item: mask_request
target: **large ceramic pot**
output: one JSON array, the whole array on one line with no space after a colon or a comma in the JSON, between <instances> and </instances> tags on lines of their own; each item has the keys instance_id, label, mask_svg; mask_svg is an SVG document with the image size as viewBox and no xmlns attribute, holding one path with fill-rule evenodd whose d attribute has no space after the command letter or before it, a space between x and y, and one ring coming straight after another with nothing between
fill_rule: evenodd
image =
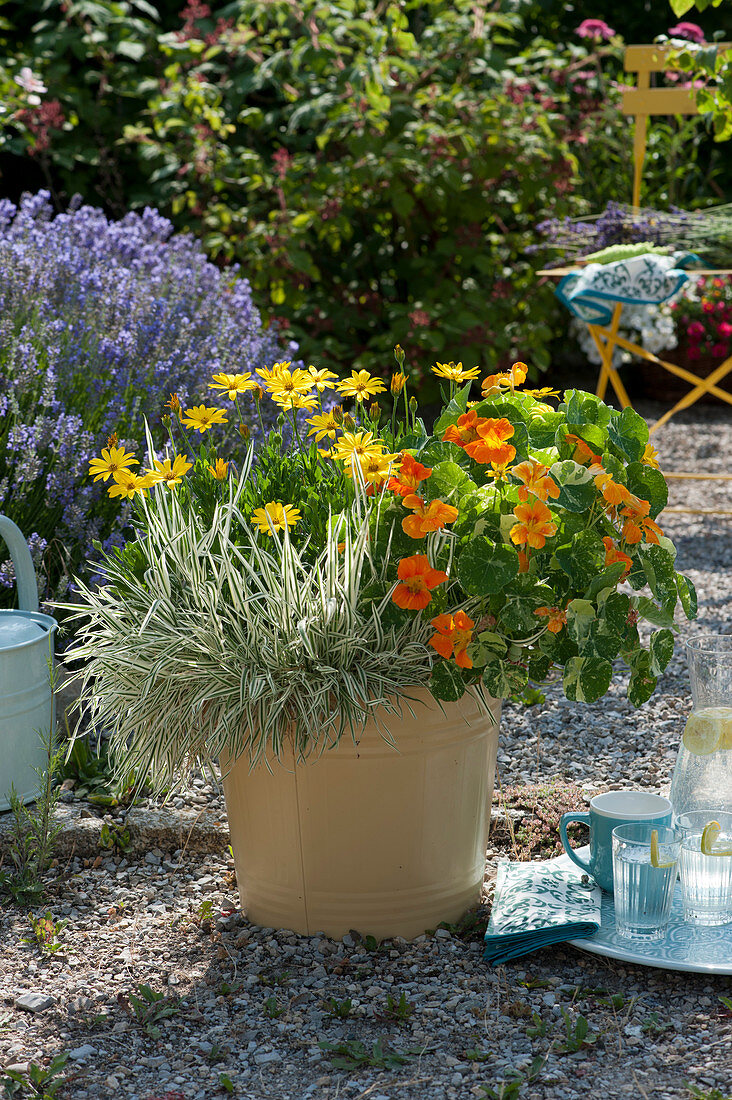
<instances>
[{"instance_id":1,"label":"large ceramic pot","mask_svg":"<svg viewBox=\"0 0 732 1100\"><path fill-rule=\"evenodd\" d=\"M302 934L324 933L338 939L353 928L365 935L412 938L443 921L454 922L479 899L484 870L496 758L500 701L492 701L488 713L472 694L441 709L425 688L412 689L414 718L404 706L402 717L386 716L385 721L398 747L389 745L370 722L356 746L346 735L335 748L296 763L291 749L280 760L250 768L248 759L222 759L226 802L242 907L255 924L291 929Z\"/></svg>"}]
</instances>

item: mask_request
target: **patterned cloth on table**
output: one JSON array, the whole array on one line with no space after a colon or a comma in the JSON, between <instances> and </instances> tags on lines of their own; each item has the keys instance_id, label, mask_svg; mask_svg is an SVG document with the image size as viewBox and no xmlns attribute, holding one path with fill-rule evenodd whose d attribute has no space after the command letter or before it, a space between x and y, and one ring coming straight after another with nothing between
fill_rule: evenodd
<instances>
[{"instance_id":1,"label":"patterned cloth on table","mask_svg":"<svg viewBox=\"0 0 732 1100\"><path fill-rule=\"evenodd\" d=\"M542 862L511 862L503 859L499 864L494 902L485 938L485 959L493 965L527 954L547 945L595 935L601 923L601 889L592 883L584 884L580 868L559 866L557 860Z\"/></svg>"},{"instance_id":2,"label":"patterned cloth on table","mask_svg":"<svg viewBox=\"0 0 732 1100\"><path fill-rule=\"evenodd\" d=\"M689 272L682 269L699 261L699 257L689 252L676 252L670 255L647 254L605 264L592 263L577 272L566 275L556 287L556 295L573 314L588 324L606 326L611 323L614 307L618 303L638 305L660 304L673 296L689 278Z\"/></svg>"}]
</instances>

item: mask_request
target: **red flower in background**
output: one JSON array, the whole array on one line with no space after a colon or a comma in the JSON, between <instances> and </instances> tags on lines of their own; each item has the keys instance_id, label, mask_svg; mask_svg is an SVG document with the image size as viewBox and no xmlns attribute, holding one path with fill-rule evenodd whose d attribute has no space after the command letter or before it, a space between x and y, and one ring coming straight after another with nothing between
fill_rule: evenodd
<instances>
[{"instance_id":1,"label":"red flower in background","mask_svg":"<svg viewBox=\"0 0 732 1100\"><path fill-rule=\"evenodd\" d=\"M609 41L615 34L615 30L609 27L609 25L600 19L584 19L575 32L579 37L593 39L599 41Z\"/></svg>"}]
</instances>

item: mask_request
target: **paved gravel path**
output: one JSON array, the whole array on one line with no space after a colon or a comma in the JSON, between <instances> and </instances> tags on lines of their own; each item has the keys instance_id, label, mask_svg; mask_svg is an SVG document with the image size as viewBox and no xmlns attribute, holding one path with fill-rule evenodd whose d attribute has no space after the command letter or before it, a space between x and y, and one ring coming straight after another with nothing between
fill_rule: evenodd
<instances>
[{"instance_id":1,"label":"paved gravel path","mask_svg":"<svg viewBox=\"0 0 732 1100\"><path fill-rule=\"evenodd\" d=\"M683 1100L693 1083L710 1100L732 1095L732 1013L719 999L732 997L732 980L622 965L571 948L547 950L495 970L485 967L479 943L441 930L412 943L388 942L375 949L353 936L339 942L252 927L238 911L232 863L226 855L187 850L64 860L47 903L55 919L68 919L58 954L46 959L21 939L29 930L26 914L8 907L0 917L0 1066L47 1065L54 1053L68 1054L60 1097L197 1100L227 1096L281 1100L450 1100L501 1095L537 1100L572 1100L589 1096ZM555 685L549 685L544 706L522 709L508 704L502 726L499 766L502 783L539 785L553 778L576 782L588 792L610 786L640 786L665 791L689 699L683 656L677 654L651 702L637 713L626 703L622 679L599 705L581 707L564 701ZM699 590L700 616L689 632L730 630L732 594L732 519L668 517L663 525L679 547L679 567L691 574ZM697 408L660 431L656 442L665 468L726 470L732 447L732 419L722 411ZM732 488L689 483L673 491L678 503L732 507ZM582 1015L595 1039L576 1052L563 1050L567 1019L573 1029ZM180 803L222 812L217 792L202 784ZM500 830L491 840L487 866L487 898L498 856L506 851ZM142 984L165 998L135 1013L133 998ZM320 1043L343 1044L353 1057L340 1069ZM41 995L35 1012L18 1006L18 997L27 992ZM514 1093L501 1086L515 1074L524 1082Z\"/></svg>"}]
</instances>

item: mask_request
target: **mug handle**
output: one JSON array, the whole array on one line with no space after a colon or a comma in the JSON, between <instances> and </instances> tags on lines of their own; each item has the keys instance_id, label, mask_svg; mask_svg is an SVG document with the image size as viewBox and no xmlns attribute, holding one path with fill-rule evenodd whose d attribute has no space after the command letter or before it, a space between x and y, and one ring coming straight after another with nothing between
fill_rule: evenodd
<instances>
[{"instance_id":1,"label":"mug handle","mask_svg":"<svg viewBox=\"0 0 732 1100\"><path fill-rule=\"evenodd\" d=\"M571 860L585 872L592 875L590 865L579 858L569 842L567 835L567 829L568 825L575 822L586 824L589 828L590 822L590 814L586 812L572 812L561 815L559 827L561 841L566 853Z\"/></svg>"}]
</instances>

